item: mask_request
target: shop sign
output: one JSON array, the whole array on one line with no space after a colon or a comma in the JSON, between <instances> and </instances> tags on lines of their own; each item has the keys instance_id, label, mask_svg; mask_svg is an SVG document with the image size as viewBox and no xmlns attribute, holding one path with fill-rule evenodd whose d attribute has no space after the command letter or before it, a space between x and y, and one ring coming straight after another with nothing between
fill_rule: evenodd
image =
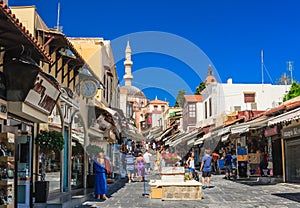
<instances>
[{"instance_id":1,"label":"shop sign","mask_svg":"<svg viewBox=\"0 0 300 208\"><path fill-rule=\"evenodd\" d=\"M7 102L1 99L0 100L0 118L5 119L7 119Z\"/></svg>"},{"instance_id":2,"label":"shop sign","mask_svg":"<svg viewBox=\"0 0 300 208\"><path fill-rule=\"evenodd\" d=\"M60 92L57 86L55 85L49 80L41 73L39 73L36 77L34 86L29 92L26 97L24 102L48 115L50 115L55 105L60 94Z\"/></svg>"},{"instance_id":3,"label":"shop sign","mask_svg":"<svg viewBox=\"0 0 300 208\"><path fill-rule=\"evenodd\" d=\"M276 125L275 127L271 128L265 130L264 133L265 137L268 137L278 134L278 130Z\"/></svg>"},{"instance_id":4,"label":"shop sign","mask_svg":"<svg viewBox=\"0 0 300 208\"><path fill-rule=\"evenodd\" d=\"M295 126L297 127L292 127L284 129L282 129L282 136L285 138L290 138L300 136L300 126Z\"/></svg>"}]
</instances>

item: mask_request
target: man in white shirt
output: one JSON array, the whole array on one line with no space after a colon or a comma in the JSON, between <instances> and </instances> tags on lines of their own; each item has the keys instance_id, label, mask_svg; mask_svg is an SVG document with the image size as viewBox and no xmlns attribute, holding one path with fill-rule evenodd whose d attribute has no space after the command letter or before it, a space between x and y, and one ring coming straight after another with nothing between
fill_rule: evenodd
<instances>
[{"instance_id":1,"label":"man in white shirt","mask_svg":"<svg viewBox=\"0 0 300 208\"><path fill-rule=\"evenodd\" d=\"M150 158L152 155L153 154L149 153L149 149L148 151L147 149L143 156L146 162L145 167L145 169L149 175L150 172Z\"/></svg>"}]
</instances>

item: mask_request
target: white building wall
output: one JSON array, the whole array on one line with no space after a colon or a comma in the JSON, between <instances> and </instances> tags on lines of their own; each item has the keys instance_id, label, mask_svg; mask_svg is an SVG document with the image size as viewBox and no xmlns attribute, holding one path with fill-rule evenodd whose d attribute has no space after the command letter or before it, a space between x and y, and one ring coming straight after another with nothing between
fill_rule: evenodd
<instances>
[{"instance_id":1,"label":"white building wall","mask_svg":"<svg viewBox=\"0 0 300 208\"><path fill-rule=\"evenodd\" d=\"M196 110L197 108L196 115L196 128L203 126L200 124L202 124L203 116L203 103L201 102L197 102L196 105Z\"/></svg>"},{"instance_id":2,"label":"white building wall","mask_svg":"<svg viewBox=\"0 0 300 208\"><path fill-rule=\"evenodd\" d=\"M216 126L221 125L226 114L231 113L235 111L234 107L239 105L241 111L247 110L260 110L264 111L270 108L274 107L274 103L281 103L284 95L287 93L291 86L279 85L263 84L235 84L213 83L208 85L202 93L203 107L202 122L201 126L208 125L206 124L216 123ZM244 103L244 92L251 92L255 93L255 101L257 108L253 109L251 107L251 103ZM212 100L212 115L213 116L209 117L209 98L213 99ZM205 119L205 110L204 103L207 102L208 108L208 117L209 118Z\"/></svg>"},{"instance_id":3,"label":"white building wall","mask_svg":"<svg viewBox=\"0 0 300 208\"><path fill-rule=\"evenodd\" d=\"M158 126L162 126L163 118L162 114L152 114L152 127Z\"/></svg>"}]
</instances>

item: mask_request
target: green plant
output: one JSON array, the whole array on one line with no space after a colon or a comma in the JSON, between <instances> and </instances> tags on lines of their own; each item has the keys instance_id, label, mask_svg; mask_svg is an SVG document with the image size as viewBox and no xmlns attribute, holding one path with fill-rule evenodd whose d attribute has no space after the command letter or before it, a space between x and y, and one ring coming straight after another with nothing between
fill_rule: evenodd
<instances>
[{"instance_id":1,"label":"green plant","mask_svg":"<svg viewBox=\"0 0 300 208\"><path fill-rule=\"evenodd\" d=\"M97 156L98 156L99 152L103 152L104 154L104 150L103 148L96 145L91 145L91 144L87 146L86 149L87 152L91 158L93 158Z\"/></svg>"},{"instance_id":2,"label":"green plant","mask_svg":"<svg viewBox=\"0 0 300 208\"><path fill-rule=\"evenodd\" d=\"M40 160L41 158L41 180L43 181L45 180L46 170L48 159L51 153L56 152L63 150L64 146L64 139L62 133L57 131L49 131L41 130L39 134L37 136L34 143L38 145L40 149L41 155Z\"/></svg>"}]
</instances>

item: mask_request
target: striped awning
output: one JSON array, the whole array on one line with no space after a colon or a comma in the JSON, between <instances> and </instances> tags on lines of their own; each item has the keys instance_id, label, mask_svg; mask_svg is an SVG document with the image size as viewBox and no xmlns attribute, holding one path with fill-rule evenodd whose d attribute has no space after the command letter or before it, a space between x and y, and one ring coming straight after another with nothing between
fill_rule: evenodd
<instances>
[{"instance_id":1,"label":"striped awning","mask_svg":"<svg viewBox=\"0 0 300 208\"><path fill-rule=\"evenodd\" d=\"M268 126L276 124L282 122L286 121L290 121L295 120L300 118L300 108L297 108L295 109L279 115L275 117L269 119L268 122Z\"/></svg>"}]
</instances>

